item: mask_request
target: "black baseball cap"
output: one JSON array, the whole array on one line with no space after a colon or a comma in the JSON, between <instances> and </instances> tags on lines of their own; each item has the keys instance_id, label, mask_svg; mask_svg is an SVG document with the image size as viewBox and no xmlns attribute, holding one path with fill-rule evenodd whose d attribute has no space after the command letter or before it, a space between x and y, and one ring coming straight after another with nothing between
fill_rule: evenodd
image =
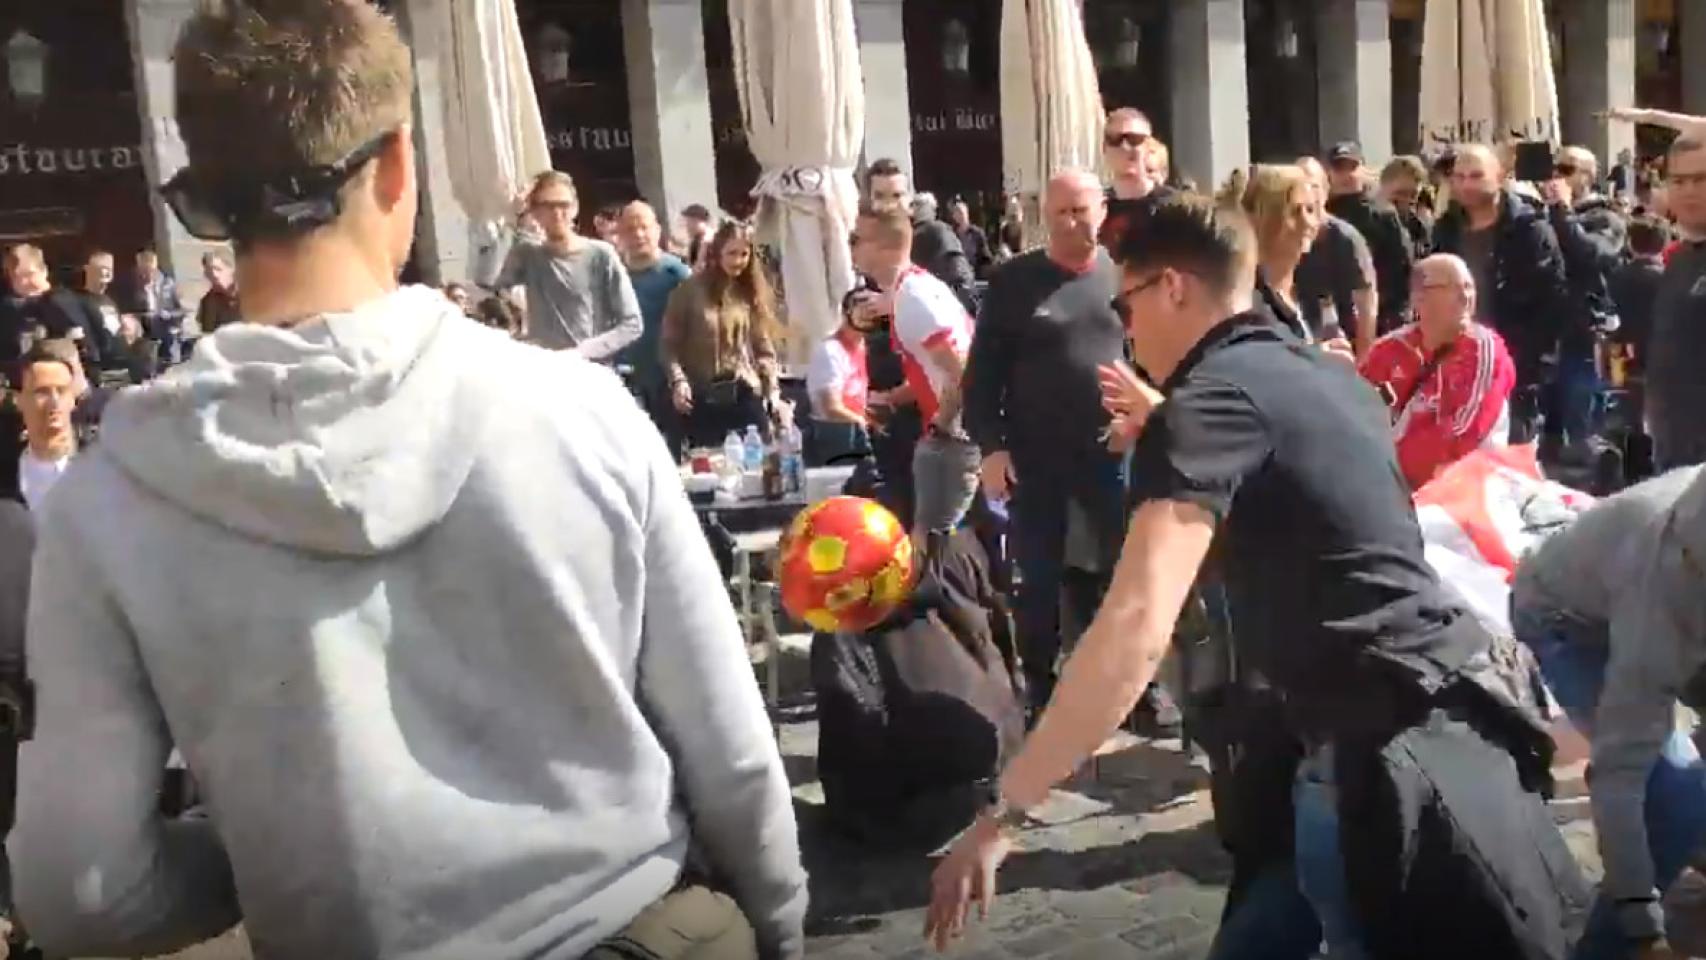
<instances>
[{"instance_id":1,"label":"black baseball cap","mask_svg":"<svg viewBox=\"0 0 1706 960\"><path fill-rule=\"evenodd\" d=\"M1353 141L1343 141L1333 145L1328 152L1327 159L1329 164L1336 164L1343 161L1352 161L1360 165L1365 161L1360 145Z\"/></svg>"}]
</instances>

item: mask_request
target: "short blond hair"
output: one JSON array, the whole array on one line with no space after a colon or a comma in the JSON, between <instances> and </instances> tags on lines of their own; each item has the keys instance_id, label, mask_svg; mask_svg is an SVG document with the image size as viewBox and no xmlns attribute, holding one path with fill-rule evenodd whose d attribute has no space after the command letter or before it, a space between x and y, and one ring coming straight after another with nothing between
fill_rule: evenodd
<instances>
[{"instance_id":1,"label":"short blond hair","mask_svg":"<svg viewBox=\"0 0 1706 960\"><path fill-rule=\"evenodd\" d=\"M204 0L203 9L185 24L175 48L176 117L191 167L205 182L218 183L264 178L334 163L379 136L413 119L413 60L392 19L364 0Z\"/></svg>"},{"instance_id":2,"label":"short blond hair","mask_svg":"<svg viewBox=\"0 0 1706 960\"><path fill-rule=\"evenodd\" d=\"M565 172L554 170L547 170L536 175L528 192L528 203L532 204L540 191L548 187L562 187L569 192L574 203L578 206L579 202L578 191L572 176Z\"/></svg>"},{"instance_id":3,"label":"short blond hair","mask_svg":"<svg viewBox=\"0 0 1706 960\"><path fill-rule=\"evenodd\" d=\"M1268 242L1290 217L1293 197L1298 191L1308 192L1311 186L1308 174L1298 165L1259 164L1230 178L1221 195L1222 204L1236 206L1246 214L1259 244Z\"/></svg>"},{"instance_id":4,"label":"short blond hair","mask_svg":"<svg viewBox=\"0 0 1706 960\"><path fill-rule=\"evenodd\" d=\"M19 243L8 248L4 258L4 268L9 271L26 264L38 268L45 268L46 264L44 252L38 247L29 243Z\"/></svg>"}]
</instances>

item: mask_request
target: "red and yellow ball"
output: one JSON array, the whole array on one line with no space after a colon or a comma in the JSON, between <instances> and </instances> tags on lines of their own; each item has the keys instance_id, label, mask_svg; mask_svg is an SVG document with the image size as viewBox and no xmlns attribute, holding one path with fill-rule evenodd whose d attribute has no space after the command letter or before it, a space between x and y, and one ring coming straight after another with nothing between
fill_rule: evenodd
<instances>
[{"instance_id":1,"label":"red and yellow ball","mask_svg":"<svg viewBox=\"0 0 1706 960\"><path fill-rule=\"evenodd\" d=\"M798 514L783 540L779 573L783 605L791 616L822 632L857 632L871 628L889 616L907 598L912 585L914 560L911 541L895 515L874 501L857 497L837 496L811 506Z\"/></svg>"}]
</instances>

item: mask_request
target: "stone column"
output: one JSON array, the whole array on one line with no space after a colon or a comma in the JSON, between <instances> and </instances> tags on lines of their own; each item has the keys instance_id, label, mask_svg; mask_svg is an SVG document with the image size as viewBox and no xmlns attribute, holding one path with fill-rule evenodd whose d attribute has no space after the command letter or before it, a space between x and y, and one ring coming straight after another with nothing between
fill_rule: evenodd
<instances>
[{"instance_id":1,"label":"stone column","mask_svg":"<svg viewBox=\"0 0 1706 960\"><path fill-rule=\"evenodd\" d=\"M1674 42L1678 43L1682 76L1682 112L1698 115L1706 115L1706 5L1698 2L1681 2L1676 5L1676 31Z\"/></svg>"},{"instance_id":2,"label":"stone column","mask_svg":"<svg viewBox=\"0 0 1706 960\"><path fill-rule=\"evenodd\" d=\"M1389 0L1319 0L1316 19L1319 122L1323 150L1337 141L1358 141L1369 165L1378 169L1392 155L1392 56Z\"/></svg>"},{"instance_id":3,"label":"stone column","mask_svg":"<svg viewBox=\"0 0 1706 960\"><path fill-rule=\"evenodd\" d=\"M1178 0L1171 4L1172 112L1174 119L1173 167L1195 179L1205 189L1210 189L1249 160L1249 111L1246 81L1243 0Z\"/></svg>"},{"instance_id":4,"label":"stone column","mask_svg":"<svg viewBox=\"0 0 1706 960\"><path fill-rule=\"evenodd\" d=\"M656 209L665 224L684 207L697 202L715 209L718 197L701 0L622 0L621 9L637 183L643 195Z\"/></svg>"},{"instance_id":5,"label":"stone column","mask_svg":"<svg viewBox=\"0 0 1706 960\"><path fill-rule=\"evenodd\" d=\"M186 164L186 153L176 124L172 52L181 27L198 9L198 0L124 0L141 123L143 161L155 225L155 245L163 267L171 270L179 281L181 298L192 314L207 287L200 264L201 254L217 246L203 243L187 235L155 189ZM117 267L121 274L132 266L121 257Z\"/></svg>"},{"instance_id":6,"label":"stone column","mask_svg":"<svg viewBox=\"0 0 1706 960\"><path fill-rule=\"evenodd\" d=\"M866 125L863 156L865 163L885 157L894 159L903 170L911 170L911 132L912 122L904 39L903 0L854 0L854 12L866 101Z\"/></svg>"},{"instance_id":7,"label":"stone column","mask_svg":"<svg viewBox=\"0 0 1706 960\"><path fill-rule=\"evenodd\" d=\"M455 198L449 177L445 141L447 132L442 101L443 78L436 50L443 47L422 34L442 16L438 6L451 0L407 0L396 5L396 17L415 54L414 130L413 135L420 195L415 254L425 282L436 284L487 281L492 278L475 276L475 244L468 219Z\"/></svg>"},{"instance_id":8,"label":"stone column","mask_svg":"<svg viewBox=\"0 0 1706 960\"><path fill-rule=\"evenodd\" d=\"M1594 115L1611 108L1635 105L1636 40L1636 0L1567 0L1564 6L1564 60L1560 90L1560 106L1565 143L1586 146L1599 158L1601 172L1608 170L1620 150L1634 147L1634 130L1630 124L1608 122Z\"/></svg>"}]
</instances>

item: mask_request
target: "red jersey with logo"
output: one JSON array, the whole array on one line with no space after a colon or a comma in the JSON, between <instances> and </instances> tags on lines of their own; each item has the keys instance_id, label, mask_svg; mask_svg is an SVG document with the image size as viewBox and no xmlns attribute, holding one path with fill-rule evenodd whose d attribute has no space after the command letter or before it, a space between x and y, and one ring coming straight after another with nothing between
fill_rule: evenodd
<instances>
[{"instance_id":1,"label":"red jersey with logo","mask_svg":"<svg viewBox=\"0 0 1706 960\"><path fill-rule=\"evenodd\" d=\"M933 421L940 406L940 396L953 385L953 374L942 366L929 352L944 344L951 346L963 361L969 349L972 333L972 319L948 285L914 264L903 274L894 296L893 339L902 363L906 381L913 390L925 423Z\"/></svg>"},{"instance_id":2,"label":"red jersey with logo","mask_svg":"<svg viewBox=\"0 0 1706 960\"><path fill-rule=\"evenodd\" d=\"M1439 351L1437 362L1430 365L1419 324L1411 323L1376 341L1360 368L1364 377L1377 386L1386 385L1388 402L1398 405L1393 412L1393 431L1401 470L1414 489L1422 486L1440 470L1483 446L1503 446L1508 439L1508 401L1516 380L1513 361L1501 336L1479 322Z\"/></svg>"},{"instance_id":3,"label":"red jersey with logo","mask_svg":"<svg viewBox=\"0 0 1706 960\"><path fill-rule=\"evenodd\" d=\"M816 415L823 419L825 412L818 408L820 394L827 392L838 395L843 405L854 414L863 416L867 413L868 390L867 344L862 336L854 338L851 346L838 334L825 339L814 351L807 370L807 388Z\"/></svg>"}]
</instances>

